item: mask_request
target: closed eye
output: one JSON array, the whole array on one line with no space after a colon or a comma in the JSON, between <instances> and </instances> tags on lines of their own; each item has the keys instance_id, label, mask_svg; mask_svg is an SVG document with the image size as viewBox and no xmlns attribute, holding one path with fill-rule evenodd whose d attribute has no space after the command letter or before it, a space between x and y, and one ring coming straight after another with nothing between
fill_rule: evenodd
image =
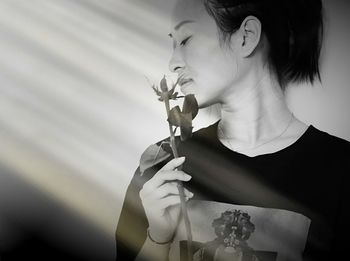
<instances>
[{"instance_id":1,"label":"closed eye","mask_svg":"<svg viewBox=\"0 0 350 261\"><path fill-rule=\"evenodd\" d=\"M186 38L179 44L182 46L184 46L191 37L192 36L190 36Z\"/></svg>"}]
</instances>

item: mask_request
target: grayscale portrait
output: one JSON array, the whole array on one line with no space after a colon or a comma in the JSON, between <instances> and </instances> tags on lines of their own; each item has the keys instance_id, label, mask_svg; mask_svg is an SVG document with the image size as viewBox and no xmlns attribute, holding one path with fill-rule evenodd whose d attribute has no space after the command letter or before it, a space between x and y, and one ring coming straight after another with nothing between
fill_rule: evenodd
<instances>
[{"instance_id":1,"label":"grayscale portrait","mask_svg":"<svg viewBox=\"0 0 350 261\"><path fill-rule=\"evenodd\" d=\"M15 0L0 0L0 261L34 260L67 261L322 261L347 259L349 225L350 123L350 54L349 49L350 1L343 0Z\"/></svg>"}]
</instances>

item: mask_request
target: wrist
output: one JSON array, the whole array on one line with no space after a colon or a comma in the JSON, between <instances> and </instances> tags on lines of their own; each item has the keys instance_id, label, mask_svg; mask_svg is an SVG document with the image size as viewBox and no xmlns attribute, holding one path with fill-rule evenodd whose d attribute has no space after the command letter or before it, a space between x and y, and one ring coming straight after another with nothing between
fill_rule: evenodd
<instances>
[{"instance_id":1,"label":"wrist","mask_svg":"<svg viewBox=\"0 0 350 261\"><path fill-rule=\"evenodd\" d=\"M173 242L173 237L168 240L159 240L151 235L150 233L150 229L148 227L147 229L147 236L150 240L152 242L159 245L167 245Z\"/></svg>"}]
</instances>

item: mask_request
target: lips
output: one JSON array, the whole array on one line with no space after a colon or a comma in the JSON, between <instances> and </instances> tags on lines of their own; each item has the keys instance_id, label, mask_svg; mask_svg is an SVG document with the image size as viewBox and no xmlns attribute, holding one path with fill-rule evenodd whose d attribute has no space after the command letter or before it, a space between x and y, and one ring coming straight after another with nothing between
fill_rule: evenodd
<instances>
[{"instance_id":1,"label":"lips","mask_svg":"<svg viewBox=\"0 0 350 261\"><path fill-rule=\"evenodd\" d=\"M179 85L182 86L186 84L187 83L192 81L192 79L187 78L183 78L179 80Z\"/></svg>"}]
</instances>

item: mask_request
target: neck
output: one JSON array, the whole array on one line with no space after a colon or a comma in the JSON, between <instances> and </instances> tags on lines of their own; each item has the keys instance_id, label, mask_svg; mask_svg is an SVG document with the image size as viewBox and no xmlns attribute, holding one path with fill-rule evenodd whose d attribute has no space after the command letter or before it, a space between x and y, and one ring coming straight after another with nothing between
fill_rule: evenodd
<instances>
[{"instance_id":1,"label":"neck","mask_svg":"<svg viewBox=\"0 0 350 261\"><path fill-rule=\"evenodd\" d=\"M263 71L259 72L255 71L251 71L251 73L245 77L246 81L239 85L243 87L239 90L233 90L225 95L225 98L221 104L221 119L219 125L219 138L224 140L228 139L230 144L239 150L252 149L282 135L291 123L293 116L287 106L284 95L280 85L277 82L269 73Z\"/></svg>"}]
</instances>

